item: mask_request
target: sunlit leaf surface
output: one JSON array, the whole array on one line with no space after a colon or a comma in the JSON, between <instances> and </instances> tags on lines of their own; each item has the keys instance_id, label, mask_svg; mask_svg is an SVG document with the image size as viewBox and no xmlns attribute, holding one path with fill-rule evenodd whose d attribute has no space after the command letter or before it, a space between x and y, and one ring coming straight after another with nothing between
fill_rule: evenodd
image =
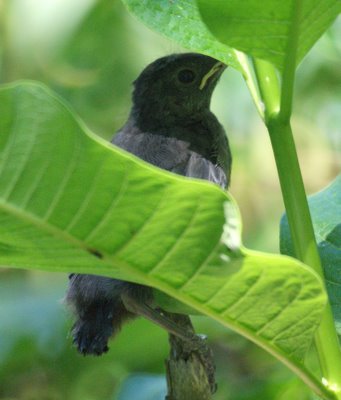
<instances>
[{"instance_id":1,"label":"sunlit leaf surface","mask_svg":"<svg viewBox=\"0 0 341 400\"><path fill-rule=\"evenodd\" d=\"M143 162L91 134L55 96L44 87L29 82L3 88L0 95L1 112L0 125L0 264L15 267L71 272L99 274L144 283L160 290L250 339L291 366L299 365L310 344L326 300L319 278L301 263L288 257L254 252L243 248L240 239L240 220L237 208L231 198L218 187L207 182L191 180L162 171Z\"/></svg>"}]
</instances>

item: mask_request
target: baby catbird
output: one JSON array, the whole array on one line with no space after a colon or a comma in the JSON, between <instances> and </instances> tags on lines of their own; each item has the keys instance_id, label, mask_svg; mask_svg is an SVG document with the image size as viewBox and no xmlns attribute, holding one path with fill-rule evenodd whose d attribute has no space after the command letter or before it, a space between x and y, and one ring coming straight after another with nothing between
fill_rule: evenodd
<instances>
[{"instance_id":1,"label":"baby catbird","mask_svg":"<svg viewBox=\"0 0 341 400\"><path fill-rule=\"evenodd\" d=\"M228 142L224 130L209 108L212 93L218 80L226 66L211 57L193 53L169 55L159 59L147 66L134 83L133 104L128 121L113 138L112 143L161 168L185 176L209 180L224 188L228 186L230 178L231 158ZM172 332L181 336L182 332L161 313L151 307L152 299L152 292L150 288L140 285L109 278L91 275L71 274L69 287L66 299L77 317L72 331L75 344L81 353L99 355L107 351L109 338L117 332L125 321L139 314L153 320Z\"/></svg>"}]
</instances>

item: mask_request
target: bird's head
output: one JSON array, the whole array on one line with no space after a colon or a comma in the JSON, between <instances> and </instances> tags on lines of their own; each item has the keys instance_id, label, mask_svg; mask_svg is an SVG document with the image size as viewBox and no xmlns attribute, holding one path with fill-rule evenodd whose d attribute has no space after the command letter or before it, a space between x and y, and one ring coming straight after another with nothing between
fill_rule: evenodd
<instances>
[{"instance_id":1,"label":"bird's head","mask_svg":"<svg viewBox=\"0 0 341 400\"><path fill-rule=\"evenodd\" d=\"M219 78L226 67L226 65L208 56L194 53L186 53L182 54L175 54L158 59L146 67L139 76L134 83L133 102L133 113L135 118L149 126L151 122L168 124L166 122L172 123L176 120L183 119L197 119L204 113L209 111L210 100L214 89Z\"/></svg>"}]
</instances>

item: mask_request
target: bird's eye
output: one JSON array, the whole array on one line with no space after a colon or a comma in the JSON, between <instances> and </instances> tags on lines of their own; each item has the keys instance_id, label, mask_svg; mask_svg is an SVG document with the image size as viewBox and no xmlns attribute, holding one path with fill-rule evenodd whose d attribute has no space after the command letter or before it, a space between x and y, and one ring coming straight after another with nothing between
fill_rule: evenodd
<instances>
[{"instance_id":1,"label":"bird's eye","mask_svg":"<svg viewBox=\"0 0 341 400\"><path fill-rule=\"evenodd\" d=\"M179 71L177 76L179 81L182 83L187 84L191 83L195 80L196 76L193 70L189 69L183 69Z\"/></svg>"}]
</instances>

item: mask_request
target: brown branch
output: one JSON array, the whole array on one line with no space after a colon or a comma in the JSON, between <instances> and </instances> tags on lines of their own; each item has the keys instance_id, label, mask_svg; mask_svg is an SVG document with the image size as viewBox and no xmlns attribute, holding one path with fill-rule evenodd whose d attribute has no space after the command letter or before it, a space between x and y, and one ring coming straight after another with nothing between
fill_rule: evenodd
<instances>
[{"instance_id":1,"label":"brown branch","mask_svg":"<svg viewBox=\"0 0 341 400\"><path fill-rule=\"evenodd\" d=\"M212 400L212 395L216 389L214 374L215 370L212 351L206 344L206 339L197 335L195 341L184 340L170 333L169 338L171 348L169 358L166 362L168 393L165 400ZM177 314L165 313L166 316L191 334L195 333L189 317L185 315Z\"/></svg>"},{"instance_id":2,"label":"brown branch","mask_svg":"<svg viewBox=\"0 0 341 400\"><path fill-rule=\"evenodd\" d=\"M166 329L169 333L169 338L171 349L169 358L166 362L168 393L166 400L211 400L212 394L216 391L215 376L215 369L212 352L206 342L206 338L196 334L192 325L190 319L187 315L168 313L158 308L156 309L152 307L148 304L137 300L128 293L123 293L121 297L126 309L135 314L143 316L148 319Z\"/></svg>"}]
</instances>

